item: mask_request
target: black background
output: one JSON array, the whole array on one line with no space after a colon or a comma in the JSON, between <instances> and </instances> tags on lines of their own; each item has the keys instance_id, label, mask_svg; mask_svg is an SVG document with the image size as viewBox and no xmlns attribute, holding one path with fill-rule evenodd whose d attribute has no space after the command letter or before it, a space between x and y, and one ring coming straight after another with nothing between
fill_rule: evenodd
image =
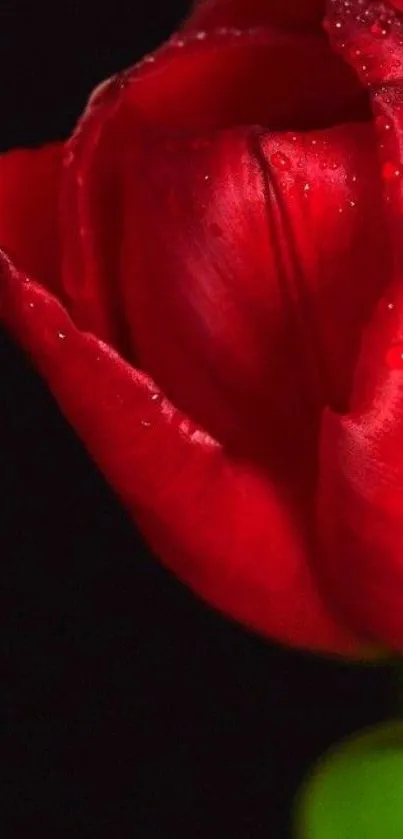
<instances>
[{"instance_id":1,"label":"black background","mask_svg":"<svg viewBox=\"0 0 403 839\"><path fill-rule=\"evenodd\" d=\"M188 837L192 839L282 839L288 835L288 816L295 789L312 761L331 743L356 728L385 716L392 707L393 685L389 671L370 667L360 669L274 648L210 611L159 567L60 414L48 392L17 348L2 334L0 343L1 545L5 624L2 631L7 675L3 682L3 734L2 761L6 771L3 835L22 839L36 835L44 839L93 836L124 837ZM134 61L168 35L187 10L187 3L149 0L142 9L132 0L57 2L50 4L4 0L0 8L0 134L2 150L64 137L71 130L92 87L107 75Z\"/></svg>"}]
</instances>

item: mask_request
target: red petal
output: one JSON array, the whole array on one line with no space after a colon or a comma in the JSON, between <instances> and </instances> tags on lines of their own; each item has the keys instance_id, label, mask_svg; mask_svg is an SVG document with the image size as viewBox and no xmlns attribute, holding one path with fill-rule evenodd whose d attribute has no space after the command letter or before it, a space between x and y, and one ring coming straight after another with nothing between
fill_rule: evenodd
<instances>
[{"instance_id":1,"label":"red petal","mask_svg":"<svg viewBox=\"0 0 403 839\"><path fill-rule=\"evenodd\" d=\"M342 416L329 412L325 415L323 427L321 461L321 480L319 488L319 518L324 552L317 570L331 601L336 604L353 626L401 653L403 648L403 299L401 282L382 302L364 342L350 415Z\"/></svg>"},{"instance_id":2,"label":"red petal","mask_svg":"<svg viewBox=\"0 0 403 839\"><path fill-rule=\"evenodd\" d=\"M346 4L345 0L328 0L325 27L329 34L333 46L355 70L364 85L383 85L389 82L395 83L403 78L403 15L395 10L398 6L372 0L352 0Z\"/></svg>"},{"instance_id":3,"label":"red petal","mask_svg":"<svg viewBox=\"0 0 403 839\"><path fill-rule=\"evenodd\" d=\"M150 58L155 60L140 69L141 84L131 87L130 96L133 103L147 119L176 131L195 131L249 124L259 124L272 128L315 128L337 123L346 118L367 118L369 113L364 93L351 70L330 49L326 39L322 34L301 36L266 28L241 31L221 29L206 33L181 33Z\"/></svg>"},{"instance_id":4,"label":"red petal","mask_svg":"<svg viewBox=\"0 0 403 839\"><path fill-rule=\"evenodd\" d=\"M240 38L232 33L214 33L206 39L175 39L129 72L101 85L93 95L90 105L66 151L66 174L63 193L65 242L63 272L64 287L69 296L76 320L91 327L96 334L113 343L118 342L117 321L120 334L126 327L117 311L118 303L113 285L113 255L110 245L119 233L120 219L116 210L120 200L112 159L132 123L139 132L139 121L177 136L252 122L285 123L293 114L296 121L320 124L346 111L346 90L340 82L340 65L328 65L328 49L319 38L299 40L286 35L274 42L272 33L265 31L244 32ZM319 101L317 88L301 78L300 69L290 59L291 48L295 59L298 54L305 69L311 67L315 79L323 81L326 105ZM269 104L266 89L261 89L273 72L276 82ZM94 232L104 227L109 231L101 249ZM96 176L88 188L94 157L98 167ZM284 63L280 85L278 76L279 60ZM357 100L349 91L349 102Z\"/></svg>"},{"instance_id":5,"label":"red petal","mask_svg":"<svg viewBox=\"0 0 403 839\"><path fill-rule=\"evenodd\" d=\"M110 104L101 104L83 122L73 144L73 162L66 181L70 196L66 216L66 281L73 300L71 310L80 324L116 346L152 374L174 403L234 450L265 461L288 485L287 491L302 493L306 505L315 468L318 420L324 404L346 405L353 361L358 347L361 325L371 312L383 284L387 249L379 216L380 187L371 129L358 126L301 136L264 135L261 131L241 129L210 134L195 141L175 139L139 124L133 102L138 87L136 81L118 97L110 92ZM365 285L354 281L363 272L368 278Z\"/></svg>"},{"instance_id":6,"label":"red petal","mask_svg":"<svg viewBox=\"0 0 403 839\"><path fill-rule=\"evenodd\" d=\"M350 6L347 17L342 3L330 3L329 28L335 41L360 74L364 71L357 57L357 46L371 55L372 61L368 68L371 83L377 85L371 89L384 176L384 214L389 223L390 248L394 264L395 278L386 297L379 305L364 341L349 415L343 416L328 413L324 421L322 447L322 475L319 493L319 514L324 550L324 556L318 570L333 600L353 624L401 653L403 649L403 284L403 249L401 231L403 200L403 80L401 74L403 63L403 20L393 16L391 9L384 32L377 27L379 4L367 4L367 8L356 0Z\"/></svg>"},{"instance_id":7,"label":"red petal","mask_svg":"<svg viewBox=\"0 0 403 839\"><path fill-rule=\"evenodd\" d=\"M55 143L36 150L17 150L0 156L0 242L18 261L22 268L50 287L59 288L60 268L60 257L58 207L62 162L63 145Z\"/></svg>"},{"instance_id":8,"label":"red petal","mask_svg":"<svg viewBox=\"0 0 403 839\"><path fill-rule=\"evenodd\" d=\"M246 28L253 26L273 26L285 29L294 29L298 31L311 31L319 28L324 12L325 0L199 0L186 24L187 28L211 29L218 26Z\"/></svg>"},{"instance_id":9,"label":"red petal","mask_svg":"<svg viewBox=\"0 0 403 839\"><path fill-rule=\"evenodd\" d=\"M359 640L340 627L323 605L310 573L307 556L310 539L299 532L290 510L286 508L272 482L256 470L230 460L221 447L173 407L149 379L127 364L109 347L90 334L78 331L57 299L15 270L3 253L1 257L0 294L2 321L34 360L62 410L113 487L141 526L146 537L166 565L206 600L230 616L271 637L296 645L324 651L337 651L349 656L370 653Z\"/></svg>"},{"instance_id":10,"label":"red petal","mask_svg":"<svg viewBox=\"0 0 403 839\"><path fill-rule=\"evenodd\" d=\"M262 104L263 97L271 110L270 120L258 120L263 124L279 128L283 127L284 113L288 120L288 127L297 127L329 124L329 117L334 123L342 117L339 108L342 101L354 116L363 105L362 92L353 74L330 50L320 26L324 13L325 0L234 0L199 0L183 28L184 34L195 33L196 38L215 32L220 28L227 37L239 36L252 27L265 28L271 41L271 55L266 67L257 54L254 64L257 71L251 78L251 70L246 74L242 63L234 65L239 68L239 76L229 88L244 104L254 99L256 90ZM188 90L187 100L191 103L195 78L188 79L185 72L181 78ZM219 95L223 88L223 83L216 88L219 77L227 85L227 78L222 65L212 88ZM277 101L283 99L279 122L277 118ZM292 37L292 32L296 33L297 37ZM248 121L257 122L256 118Z\"/></svg>"},{"instance_id":11,"label":"red petal","mask_svg":"<svg viewBox=\"0 0 403 839\"><path fill-rule=\"evenodd\" d=\"M181 32L125 75L135 82L128 92L129 101L144 118L173 131L187 133L248 124L258 124L275 129L315 128L338 123L346 119L368 119L369 111L365 93L352 72L331 50L323 34L301 36L268 28L246 30L217 29L211 32ZM102 101L108 93L108 85L102 84L97 98Z\"/></svg>"}]
</instances>

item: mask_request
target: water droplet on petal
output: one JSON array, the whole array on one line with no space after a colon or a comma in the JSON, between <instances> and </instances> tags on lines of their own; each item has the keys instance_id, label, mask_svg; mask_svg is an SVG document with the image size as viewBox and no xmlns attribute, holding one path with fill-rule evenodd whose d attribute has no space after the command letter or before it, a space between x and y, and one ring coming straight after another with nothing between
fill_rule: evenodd
<instances>
[{"instance_id":1,"label":"water droplet on petal","mask_svg":"<svg viewBox=\"0 0 403 839\"><path fill-rule=\"evenodd\" d=\"M390 120L384 115L380 114L375 120L377 128L382 131L390 131L392 127Z\"/></svg>"},{"instance_id":2,"label":"water droplet on petal","mask_svg":"<svg viewBox=\"0 0 403 839\"><path fill-rule=\"evenodd\" d=\"M389 368L393 370L403 370L403 343L399 343L391 347L388 351L386 357L386 362Z\"/></svg>"},{"instance_id":3,"label":"water droplet on petal","mask_svg":"<svg viewBox=\"0 0 403 839\"><path fill-rule=\"evenodd\" d=\"M382 174L384 179L388 181L396 180L400 178L402 174L401 168L395 163L391 161L384 162L382 169Z\"/></svg>"},{"instance_id":4,"label":"water droplet on petal","mask_svg":"<svg viewBox=\"0 0 403 839\"><path fill-rule=\"evenodd\" d=\"M388 33L388 29L385 23L378 20L374 22L370 28L370 31L373 36L377 38L383 38L387 37Z\"/></svg>"},{"instance_id":5,"label":"water droplet on petal","mask_svg":"<svg viewBox=\"0 0 403 839\"><path fill-rule=\"evenodd\" d=\"M58 337L62 340L64 340L66 338L66 334L60 331L58 331Z\"/></svg>"},{"instance_id":6,"label":"water droplet on petal","mask_svg":"<svg viewBox=\"0 0 403 839\"><path fill-rule=\"evenodd\" d=\"M275 167L284 171L289 170L291 166L291 162L289 158L285 154L280 151L277 151L271 155L271 162Z\"/></svg>"}]
</instances>

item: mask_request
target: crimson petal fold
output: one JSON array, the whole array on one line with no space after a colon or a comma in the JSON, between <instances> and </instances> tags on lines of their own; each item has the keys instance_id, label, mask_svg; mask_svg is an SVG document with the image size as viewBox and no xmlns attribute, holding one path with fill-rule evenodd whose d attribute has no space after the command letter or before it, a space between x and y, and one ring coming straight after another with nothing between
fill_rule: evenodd
<instances>
[{"instance_id":1,"label":"crimson petal fold","mask_svg":"<svg viewBox=\"0 0 403 839\"><path fill-rule=\"evenodd\" d=\"M288 510L270 480L241 462L231 461L219 445L172 406L149 378L127 364L115 351L92 335L78 330L57 299L13 267L7 256L1 253L0 300L2 322L30 356L48 384L64 415L75 429L96 463L110 482L162 561L196 592L225 613L270 637L296 646L357 656L369 653L364 643L339 625L323 603L310 572L305 546Z\"/></svg>"}]
</instances>

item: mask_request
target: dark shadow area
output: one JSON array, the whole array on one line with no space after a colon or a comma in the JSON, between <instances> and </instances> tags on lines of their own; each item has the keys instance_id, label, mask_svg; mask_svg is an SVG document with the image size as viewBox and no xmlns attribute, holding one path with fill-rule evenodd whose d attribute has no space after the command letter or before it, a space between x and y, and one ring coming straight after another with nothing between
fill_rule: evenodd
<instances>
[{"instance_id":1,"label":"dark shadow area","mask_svg":"<svg viewBox=\"0 0 403 839\"><path fill-rule=\"evenodd\" d=\"M5 594L3 641L6 669L2 689L3 737L2 760L6 773L2 837L57 839L76 837L226 839L285 839L288 835L288 816L295 788L313 760L333 742L360 727L386 716L393 700L390 672L372 667L360 669L274 648L210 611L159 566L55 406L51 396L19 350L3 334L0 344L1 384L0 490L2 499L2 584ZM91 2L25 3L15 0L0 6L0 82L1 148L33 144L65 136L70 131L94 84L139 57L167 36L186 10L186 2L149 2L141 12L132 1L105 4Z\"/></svg>"}]
</instances>

